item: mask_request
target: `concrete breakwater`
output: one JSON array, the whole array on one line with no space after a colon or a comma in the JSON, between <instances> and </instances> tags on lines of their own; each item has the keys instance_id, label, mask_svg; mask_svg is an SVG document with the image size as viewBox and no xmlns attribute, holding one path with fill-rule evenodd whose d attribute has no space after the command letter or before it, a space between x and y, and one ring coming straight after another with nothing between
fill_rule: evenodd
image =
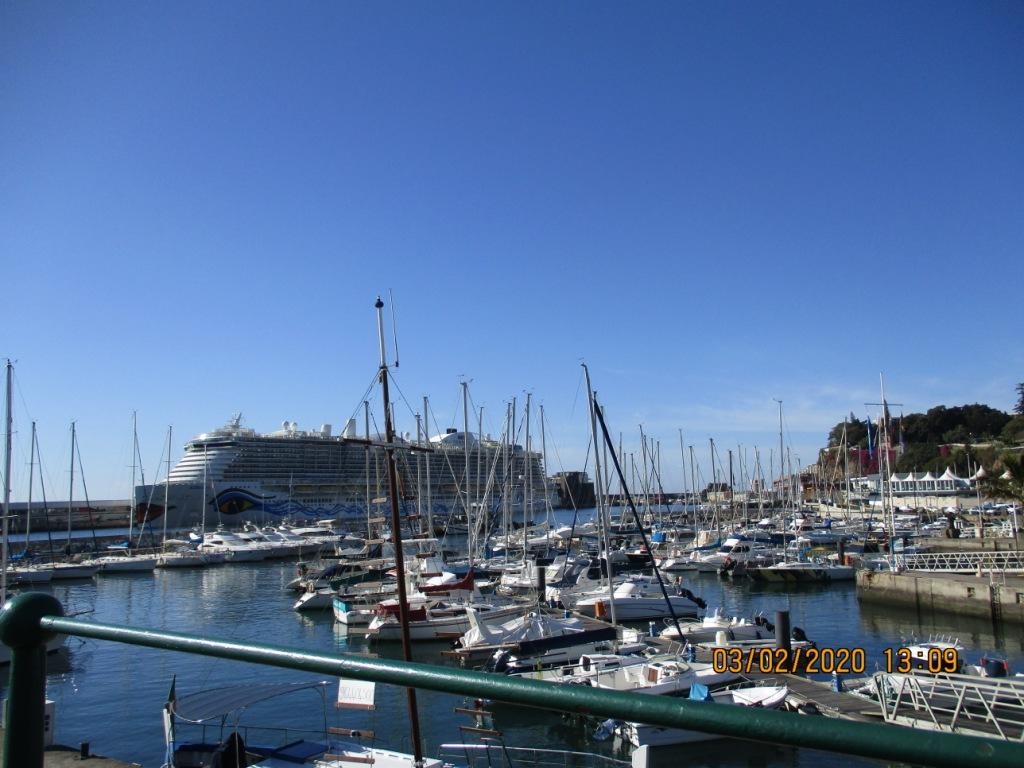
<instances>
[{"instance_id":1,"label":"concrete breakwater","mask_svg":"<svg viewBox=\"0 0 1024 768\"><path fill-rule=\"evenodd\" d=\"M1024 578L991 573L980 576L967 574L943 574L909 571L899 572L866 570L858 572L856 580L858 601L912 607L918 612L951 612L967 616L1024 624Z\"/></svg>"}]
</instances>

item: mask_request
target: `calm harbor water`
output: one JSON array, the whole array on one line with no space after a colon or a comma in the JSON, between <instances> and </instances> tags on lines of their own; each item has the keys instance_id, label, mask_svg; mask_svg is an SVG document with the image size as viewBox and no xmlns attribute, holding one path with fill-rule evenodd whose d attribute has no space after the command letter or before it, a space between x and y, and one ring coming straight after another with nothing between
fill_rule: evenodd
<instances>
[{"instance_id":1,"label":"calm harbor water","mask_svg":"<svg viewBox=\"0 0 1024 768\"><path fill-rule=\"evenodd\" d=\"M377 652L399 657L399 646L369 647L363 637L349 637L333 620L332 614L300 615L290 609L295 596L283 589L296 573L293 560L189 570L156 571L153 575L102 576L96 581L55 584L50 588L69 614L88 620L189 633L239 641L262 642L320 652ZM288 682L318 678L300 673L104 642L69 638L66 652L49 657L48 695L56 704L56 741L73 746L89 741L94 752L156 768L165 761L160 711L174 676L178 695L245 682ZM1010 659L1011 669L1024 670L1024 639L1014 627L998 630L989 623L936 614L922 615L858 604L853 584L790 588L723 581L711 574L688 579L687 585L713 608L720 606L728 614L749 615L763 610L774 621L774 611L789 609L792 625L802 627L819 646L865 648L870 666L881 665L883 650L910 638L941 634L960 638L972 662L986 651L999 650ZM247 712L243 723L273 723L290 727L322 727L325 715L329 723L374 730L380 744L409 750L405 696L401 689L378 685L376 711L356 714L323 706L316 692L304 691ZM503 732L509 745L545 746L609 752L615 748L611 742L593 742L587 729L549 713L518 708L498 707L494 726ZM850 758L736 741L717 741L681 747L690 765L721 766L748 765L771 766L849 765ZM458 726L474 724L452 710L469 703L457 697L422 691L418 695L427 754L441 743L462 741ZM440 643L417 646L416 660L444 663ZM337 688L330 686L327 705L331 705Z\"/></svg>"}]
</instances>

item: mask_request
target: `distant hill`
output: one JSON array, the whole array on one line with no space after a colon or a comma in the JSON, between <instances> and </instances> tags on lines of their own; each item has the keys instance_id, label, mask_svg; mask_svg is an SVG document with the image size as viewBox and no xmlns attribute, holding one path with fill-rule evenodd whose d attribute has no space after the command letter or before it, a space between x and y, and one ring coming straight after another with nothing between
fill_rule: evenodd
<instances>
[{"instance_id":1,"label":"distant hill","mask_svg":"<svg viewBox=\"0 0 1024 768\"><path fill-rule=\"evenodd\" d=\"M1024 415L1014 415L979 403L960 406L936 406L924 413L888 414L886 429L893 452L890 456L893 471L942 471L948 466L960 465L960 471L967 473L968 464L991 466L1002 450L1024 444ZM873 421L859 420L852 413L848 420L835 425L828 434L828 454L837 455L835 449L841 445L845 428L847 446L868 450L877 455L883 431L881 425Z\"/></svg>"}]
</instances>

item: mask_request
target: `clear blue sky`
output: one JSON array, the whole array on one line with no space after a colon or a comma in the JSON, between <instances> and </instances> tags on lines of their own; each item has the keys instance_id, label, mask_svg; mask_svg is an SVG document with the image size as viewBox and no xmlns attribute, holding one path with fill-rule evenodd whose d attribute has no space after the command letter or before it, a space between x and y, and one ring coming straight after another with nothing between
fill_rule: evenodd
<instances>
[{"instance_id":1,"label":"clear blue sky","mask_svg":"<svg viewBox=\"0 0 1024 768\"><path fill-rule=\"evenodd\" d=\"M612 429L636 452L639 425L660 444L666 486L681 486L679 434L696 447L706 481L708 437L724 451L778 450L778 404L783 400L786 444L803 465L814 461L829 428L848 414L871 415L884 371L888 398L907 412L978 402L1009 411L1024 370L1020 325L1024 229L1024 4L1017 2L434 2L5 2L0 7L0 250L5 270L0 354L17 360L15 498L25 498L30 420L38 420L48 497L67 497L69 424L76 419L90 497L126 498L130 483L131 412L137 411L147 478L152 479L170 423L177 459L186 439L242 411L249 426L268 432L285 420L339 427L358 410L377 366L374 299L394 293L399 343L400 430L412 430L424 394L441 426L461 423L460 382L466 378L489 432L499 433L510 398L545 404L550 470L582 468L589 436L580 361L587 361Z\"/></svg>"}]
</instances>

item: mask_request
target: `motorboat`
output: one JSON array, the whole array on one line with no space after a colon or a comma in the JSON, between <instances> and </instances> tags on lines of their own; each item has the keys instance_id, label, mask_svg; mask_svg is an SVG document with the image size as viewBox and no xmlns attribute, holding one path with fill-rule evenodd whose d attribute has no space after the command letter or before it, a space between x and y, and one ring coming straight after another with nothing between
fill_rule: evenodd
<instances>
[{"instance_id":1,"label":"motorboat","mask_svg":"<svg viewBox=\"0 0 1024 768\"><path fill-rule=\"evenodd\" d=\"M408 613L408 627L410 639L419 641L454 640L462 637L470 628L470 620L467 614L467 608L474 610L478 616L491 621L513 616L522 612L522 606L518 604L497 605L480 601L466 602L421 599L415 604L414 597L410 597L410 607ZM368 638L372 641L398 641L402 639L402 628L399 619L397 598L380 602L366 630Z\"/></svg>"},{"instance_id":2,"label":"motorboat","mask_svg":"<svg viewBox=\"0 0 1024 768\"><path fill-rule=\"evenodd\" d=\"M680 622L677 630L676 624L669 619L665 619L665 628L661 630L660 636L695 643L714 641L720 632L724 632L728 640L750 640L771 639L775 637L775 626L762 615L758 615L751 618L741 617L730 617L723 614L719 608L697 621Z\"/></svg>"},{"instance_id":3,"label":"motorboat","mask_svg":"<svg viewBox=\"0 0 1024 768\"><path fill-rule=\"evenodd\" d=\"M850 581L855 578L855 566L833 563L825 560L811 561L789 561L766 566L751 566L746 569L747 576L755 581L774 582L821 582Z\"/></svg>"},{"instance_id":4,"label":"motorboat","mask_svg":"<svg viewBox=\"0 0 1024 768\"><path fill-rule=\"evenodd\" d=\"M488 622L471 607L466 611L471 627L454 645L453 654L465 658L487 657L486 668L491 671L510 673L532 668L547 668L573 663L586 653L614 652L619 649L621 643L630 643L637 649L642 648L639 633L631 630L619 630L605 623L537 608L524 609L514 618L503 621Z\"/></svg>"},{"instance_id":5,"label":"motorboat","mask_svg":"<svg viewBox=\"0 0 1024 768\"><path fill-rule=\"evenodd\" d=\"M754 707L765 709L777 709L784 704L789 692L786 685L757 686L727 689L710 693L706 685L698 683L691 687L689 696L690 700L706 702L710 705ZM649 725L631 721L627 721L616 725L614 734L634 747L651 746L666 746L724 738L718 734L692 730Z\"/></svg>"},{"instance_id":6,"label":"motorboat","mask_svg":"<svg viewBox=\"0 0 1024 768\"><path fill-rule=\"evenodd\" d=\"M737 674L726 669L720 670L710 663L692 662L673 655L662 655L641 663L625 665L594 676L589 681L592 687L608 690L627 691L652 695L686 695L694 684L699 683L710 686L722 685L740 679Z\"/></svg>"},{"instance_id":7,"label":"motorboat","mask_svg":"<svg viewBox=\"0 0 1024 768\"><path fill-rule=\"evenodd\" d=\"M272 548L266 543L249 541L230 531L219 529L217 531L206 533L201 536L195 548L202 554L211 553L225 555L230 562L257 562L266 559L272 553Z\"/></svg>"},{"instance_id":8,"label":"motorboat","mask_svg":"<svg viewBox=\"0 0 1024 768\"><path fill-rule=\"evenodd\" d=\"M634 574L617 583L609 596L607 589L595 589L582 593L575 593L562 590L559 597L562 604L581 614L599 618L614 615L617 621L639 621L672 617L697 617L707 604L689 590L678 585L660 583L654 577L638 574Z\"/></svg>"}]
</instances>

